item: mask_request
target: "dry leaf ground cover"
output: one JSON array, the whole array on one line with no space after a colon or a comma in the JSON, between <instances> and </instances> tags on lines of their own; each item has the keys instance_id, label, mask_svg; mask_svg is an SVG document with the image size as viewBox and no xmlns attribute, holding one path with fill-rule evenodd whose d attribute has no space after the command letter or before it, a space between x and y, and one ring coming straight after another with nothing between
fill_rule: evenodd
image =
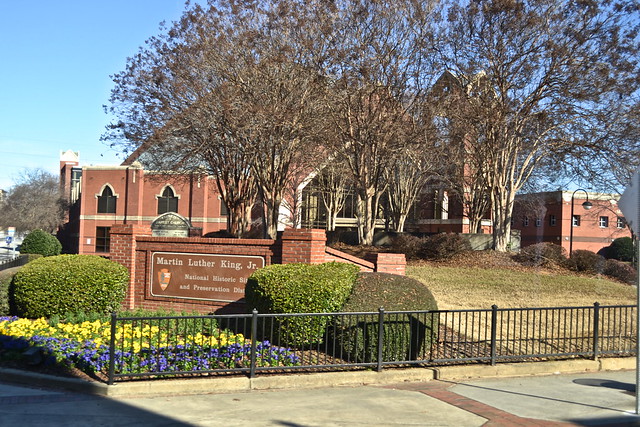
<instances>
[{"instance_id":1,"label":"dry leaf ground cover","mask_svg":"<svg viewBox=\"0 0 640 427\"><path fill-rule=\"evenodd\" d=\"M411 263L407 268L407 275L423 282L433 294L440 310L465 310L488 309L494 304L503 309L552 307L592 307L596 301L602 306L613 305L636 305L636 288L598 275L580 275L561 268L539 268L525 267L513 261L509 255L486 252L464 254L446 262L425 262ZM582 352L591 350L593 330L593 314L591 309L575 309L568 310L554 309L536 311L522 310L507 311L499 313L497 338L502 343L504 354L518 354L572 352ZM600 310L600 334L608 340L601 342L601 349L612 348L631 348L634 335L633 330L635 311L631 308ZM488 313L473 312L447 315L441 320L449 331L464 335L464 340L479 342L487 338L490 319Z\"/></svg>"},{"instance_id":2,"label":"dry leaf ground cover","mask_svg":"<svg viewBox=\"0 0 640 427\"><path fill-rule=\"evenodd\" d=\"M423 282L435 296L439 309L470 309L489 308L494 304L501 308L575 306L589 306L597 302L603 305L620 305L635 304L636 292L634 287L597 275L590 276L576 274L561 268L549 269L525 267L513 261L508 254L489 252L467 253L446 262L424 262L411 263L407 268L407 275Z\"/></svg>"}]
</instances>

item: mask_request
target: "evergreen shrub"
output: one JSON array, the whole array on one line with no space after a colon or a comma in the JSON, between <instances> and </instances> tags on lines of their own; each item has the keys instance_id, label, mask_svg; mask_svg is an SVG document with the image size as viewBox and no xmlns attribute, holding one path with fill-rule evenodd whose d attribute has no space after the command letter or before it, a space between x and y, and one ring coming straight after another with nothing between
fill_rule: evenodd
<instances>
[{"instance_id":1,"label":"evergreen shrub","mask_svg":"<svg viewBox=\"0 0 640 427\"><path fill-rule=\"evenodd\" d=\"M422 256L427 259L442 260L450 258L463 252L471 250L471 246L469 242L465 237L458 233L441 233L427 237L422 246Z\"/></svg>"},{"instance_id":2,"label":"evergreen shrub","mask_svg":"<svg viewBox=\"0 0 640 427\"><path fill-rule=\"evenodd\" d=\"M40 229L35 229L28 234L23 240L20 247L20 252L23 254L39 254L45 257L59 255L62 249L62 245L56 237Z\"/></svg>"},{"instance_id":3,"label":"evergreen shrub","mask_svg":"<svg viewBox=\"0 0 640 427\"><path fill-rule=\"evenodd\" d=\"M11 290L11 283L14 276L22 267L14 267L0 271L0 316L9 316L11 313L11 304L10 300Z\"/></svg>"},{"instance_id":4,"label":"evergreen shrub","mask_svg":"<svg viewBox=\"0 0 640 427\"><path fill-rule=\"evenodd\" d=\"M635 269L630 265L623 262L612 259L606 259L604 265L603 274L607 276L625 283L632 285L636 283L636 277L637 273Z\"/></svg>"},{"instance_id":5,"label":"evergreen shrub","mask_svg":"<svg viewBox=\"0 0 640 427\"><path fill-rule=\"evenodd\" d=\"M406 233L401 233L394 237L391 242L391 251L395 253L404 253L407 260L413 260L422 258L423 247L425 243L425 239Z\"/></svg>"},{"instance_id":6,"label":"evergreen shrub","mask_svg":"<svg viewBox=\"0 0 640 427\"><path fill-rule=\"evenodd\" d=\"M614 240L611 244L606 251L606 258L622 261L626 261L629 262L633 260L634 254L634 247L632 239L629 237L622 237Z\"/></svg>"},{"instance_id":7,"label":"evergreen shrub","mask_svg":"<svg viewBox=\"0 0 640 427\"><path fill-rule=\"evenodd\" d=\"M563 265L567 259L567 251L562 246L548 242L543 242L522 248L519 254L514 257L516 261L522 264L532 266L550 266Z\"/></svg>"},{"instance_id":8,"label":"evergreen shrub","mask_svg":"<svg viewBox=\"0 0 640 427\"><path fill-rule=\"evenodd\" d=\"M74 312L95 312L108 313L118 309L124 299L128 282L128 270L124 266L95 255L60 255L36 259L25 266L13 278L13 297L17 315L30 318L47 317Z\"/></svg>"},{"instance_id":9,"label":"evergreen shrub","mask_svg":"<svg viewBox=\"0 0 640 427\"><path fill-rule=\"evenodd\" d=\"M605 259L600 255L591 251L585 250L574 250L568 260L566 260L565 265L568 269L580 272L591 273L603 273Z\"/></svg>"},{"instance_id":10,"label":"evergreen shrub","mask_svg":"<svg viewBox=\"0 0 640 427\"><path fill-rule=\"evenodd\" d=\"M437 303L432 294L422 282L408 277L385 273L365 273L361 272L350 296L341 311L346 312L377 312L381 306L385 312L396 311L437 311ZM401 314L384 314L385 318L383 333L382 361L417 360L426 357L436 336L438 327L438 313L427 313L411 314L403 313ZM342 357L354 363L378 362L378 314L375 315L358 315L358 323L354 323L355 317L347 316L336 319L335 332L335 343L342 348Z\"/></svg>"},{"instance_id":11,"label":"evergreen shrub","mask_svg":"<svg viewBox=\"0 0 640 427\"><path fill-rule=\"evenodd\" d=\"M338 311L351 293L359 268L354 265L343 263L332 262L317 265L299 264L274 264L255 271L248 280L245 290L247 309L256 309L261 313L325 313ZM324 338L328 317L274 317L274 331L280 332L278 345L294 346L322 342Z\"/></svg>"}]
</instances>

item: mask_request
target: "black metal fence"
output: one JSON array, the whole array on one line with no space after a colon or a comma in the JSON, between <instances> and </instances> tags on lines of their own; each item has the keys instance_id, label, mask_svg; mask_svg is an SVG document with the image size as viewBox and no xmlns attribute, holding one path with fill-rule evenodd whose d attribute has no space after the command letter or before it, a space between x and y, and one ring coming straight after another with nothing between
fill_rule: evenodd
<instances>
[{"instance_id":1,"label":"black metal fence","mask_svg":"<svg viewBox=\"0 0 640 427\"><path fill-rule=\"evenodd\" d=\"M601 306L597 303L587 307L573 307L501 309L495 306L486 310L457 310L394 312L328 313L316 314L253 314L140 318L112 316L108 369L108 382L143 377L161 378L166 376L241 374L253 377L259 373L301 371L375 369L416 365L425 366L471 363L489 363L581 357L586 358L636 354L636 306Z\"/></svg>"},{"instance_id":2,"label":"black metal fence","mask_svg":"<svg viewBox=\"0 0 640 427\"><path fill-rule=\"evenodd\" d=\"M0 260L0 271L11 268L21 266L27 264L29 258L28 255L21 255L17 257L12 259Z\"/></svg>"}]
</instances>

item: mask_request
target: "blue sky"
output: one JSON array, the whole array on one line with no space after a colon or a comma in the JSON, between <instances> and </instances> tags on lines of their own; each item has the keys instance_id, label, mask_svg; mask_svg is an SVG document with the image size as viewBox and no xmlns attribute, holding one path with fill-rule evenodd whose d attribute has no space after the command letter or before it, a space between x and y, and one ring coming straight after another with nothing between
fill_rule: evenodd
<instances>
[{"instance_id":1,"label":"blue sky","mask_svg":"<svg viewBox=\"0 0 640 427\"><path fill-rule=\"evenodd\" d=\"M60 151L79 151L81 164L118 164L122 161L118 154L99 140L109 120L102 107L108 100L113 84L109 76L124 69L127 57L132 56L148 38L159 33L160 21L176 21L184 9L184 0L0 0L0 189L9 189L23 170L41 168L57 174Z\"/></svg>"}]
</instances>

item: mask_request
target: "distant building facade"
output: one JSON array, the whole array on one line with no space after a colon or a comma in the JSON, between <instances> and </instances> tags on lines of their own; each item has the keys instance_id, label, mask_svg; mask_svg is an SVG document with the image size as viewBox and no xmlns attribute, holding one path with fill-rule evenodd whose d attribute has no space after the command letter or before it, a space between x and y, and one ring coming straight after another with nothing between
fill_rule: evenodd
<instances>
[{"instance_id":1,"label":"distant building facade","mask_svg":"<svg viewBox=\"0 0 640 427\"><path fill-rule=\"evenodd\" d=\"M145 170L142 164L129 159L119 166L80 166L79 154L70 150L60 154L60 185L69 203L66 220L58 235L66 252L110 256L110 230L113 225L120 224L150 225L159 215L169 212L175 212L187 219L198 236L228 229L228 212L219 194L215 178L204 173L183 174L175 173L161 173ZM443 232L466 233L471 232L463 204L444 188L425 186L406 221L405 231L429 234ZM278 228L282 232L286 227L315 228L326 228L326 212L320 191L314 179L309 179L295 191L298 202L285 201L281 207L281 222ZM346 199L336 221L336 229L355 231L357 226L355 194L347 189ZM382 231L390 229L389 217L382 202L376 229ZM487 219L482 222L482 232L491 234L491 221ZM261 223L260 209L256 209L254 220L257 225ZM296 213L288 207L298 205Z\"/></svg>"},{"instance_id":2,"label":"distant building facade","mask_svg":"<svg viewBox=\"0 0 640 427\"><path fill-rule=\"evenodd\" d=\"M123 166L80 166L78 154L69 150L61 155L60 166L60 185L69 201L70 207L67 214L66 222L58 234L66 252L110 256L110 228L116 224L139 224L150 225L158 216L167 212L175 212L189 220L192 227L202 234L227 229L227 214L225 205L220 200L215 179L204 174L174 174L145 171L139 163Z\"/></svg>"},{"instance_id":3,"label":"distant building facade","mask_svg":"<svg viewBox=\"0 0 640 427\"><path fill-rule=\"evenodd\" d=\"M617 204L620 195L585 192L580 189L574 192L566 191L545 192L517 195L512 222L512 228L521 232L521 243L522 247L543 242L548 242L560 245L567 250L588 250L596 253L609 246L614 239L621 237L631 237L631 232L627 226L624 217ZM591 207L587 209L582 205L587 201L591 203Z\"/></svg>"},{"instance_id":4,"label":"distant building facade","mask_svg":"<svg viewBox=\"0 0 640 427\"><path fill-rule=\"evenodd\" d=\"M451 191L441 186L426 185L420 193L407 218L404 231L409 232L430 234L439 233L472 233L469 220L466 214L464 205L457 196L452 195ZM323 189L317 183L317 179L313 179L302 189L301 212L301 227L306 228L326 228L328 212L323 201ZM336 229L353 229L357 228L356 209L356 195L352 189L347 189L344 203L336 219ZM377 230L388 230L390 225L388 221L389 213L385 211L385 203L382 199L377 224ZM492 233L492 228L491 220L487 217L481 224L483 233Z\"/></svg>"}]
</instances>

